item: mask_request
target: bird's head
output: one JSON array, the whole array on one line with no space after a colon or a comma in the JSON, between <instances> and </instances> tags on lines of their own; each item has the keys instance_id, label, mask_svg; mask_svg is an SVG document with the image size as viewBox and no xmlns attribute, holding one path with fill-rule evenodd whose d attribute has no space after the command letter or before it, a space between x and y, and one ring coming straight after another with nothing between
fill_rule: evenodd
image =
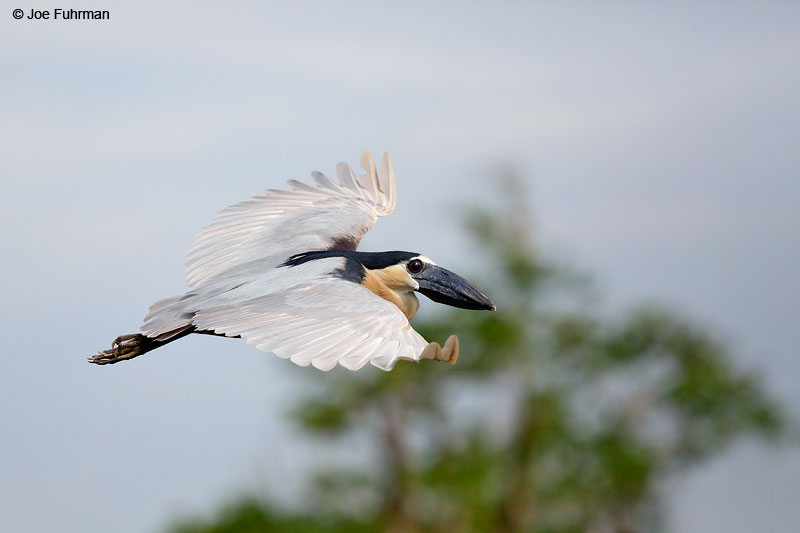
<instances>
[{"instance_id":1,"label":"bird's head","mask_svg":"<svg viewBox=\"0 0 800 533\"><path fill-rule=\"evenodd\" d=\"M429 258L419 253L402 251L374 252L365 252L341 250L310 251L290 257L282 266L292 267L312 260L333 257L343 257L347 259L346 267L335 270L335 275L363 285L378 295L398 305L409 318L416 312L418 304L413 292L419 292L436 302L460 308L475 310L496 310L495 306L488 297L462 277L439 266Z\"/></svg>"},{"instance_id":2,"label":"bird's head","mask_svg":"<svg viewBox=\"0 0 800 533\"><path fill-rule=\"evenodd\" d=\"M460 308L476 310L496 310L495 306L488 297L477 288L462 277L446 269L441 267L425 256L420 254L416 254L405 259L400 263L408 275L417 285L415 290L436 302Z\"/></svg>"}]
</instances>

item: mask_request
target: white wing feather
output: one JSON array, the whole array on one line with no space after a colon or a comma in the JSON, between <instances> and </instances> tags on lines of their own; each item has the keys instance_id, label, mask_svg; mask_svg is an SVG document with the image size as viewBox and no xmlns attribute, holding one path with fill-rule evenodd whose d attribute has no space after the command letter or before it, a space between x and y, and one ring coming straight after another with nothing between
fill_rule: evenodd
<instances>
[{"instance_id":1,"label":"white wing feather","mask_svg":"<svg viewBox=\"0 0 800 533\"><path fill-rule=\"evenodd\" d=\"M380 178L371 155L365 151L361 161L365 172L358 181L350 165L341 162L337 167L338 185L319 172L312 173L317 188L292 180L288 181L293 191L267 190L264 194L226 208L198 236L187 255L187 285L195 287L237 265L262 258L282 255L285 259L296 253L330 248L335 242L348 242L354 249L362 237L375 223L378 217L390 214L394 209L396 192L391 160L387 153L383 157Z\"/></svg>"},{"instance_id":2,"label":"white wing feather","mask_svg":"<svg viewBox=\"0 0 800 533\"><path fill-rule=\"evenodd\" d=\"M301 366L312 365L323 370L329 370L338 364L350 370L361 368L368 362L384 370L390 370L399 359L418 361L428 342L413 329L405 316L395 305L381 298L359 284L329 275L333 270L343 267L344 258L325 258L294 266L269 269L260 276L230 290L217 289L188 294L183 308L194 315L193 322L196 328L230 336L240 336L260 350L272 352ZM282 277L282 283L267 290L269 278ZM226 276L230 281L236 276Z\"/></svg>"}]
</instances>

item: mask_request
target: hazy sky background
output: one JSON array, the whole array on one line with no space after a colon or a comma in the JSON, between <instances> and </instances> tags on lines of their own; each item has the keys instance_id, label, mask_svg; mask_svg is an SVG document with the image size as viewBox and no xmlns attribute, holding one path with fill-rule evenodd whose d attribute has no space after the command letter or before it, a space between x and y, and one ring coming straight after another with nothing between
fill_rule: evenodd
<instances>
[{"instance_id":1,"label":"hazy sky background","mask_svg":"<svg viewBox=\"0 0 800 533\"><path fill-rule=\"evenodd\" d=\"M800 147L800 3L685 3L667 8L623 2L591 7L525 3L345 3L165 2L57 4L3 1L0 17L0 218L3 240L0 381L0 531L155 531L179 513L211 512L222 497L252 489L281 498L297 489L298 472L323 459L283 419L303 381L289 363L232 340L192 337L128 364L94 368L83 360L118 334L134 332L152 301L183 291L183 253L218 209L317 169L332 174L338 160L356 164L362 149L392 153L398 177L399 207L364 240L365 249L411 249L458 271L475 272L481 263L458 236L456 208L492 195L491 169L509 164L527 176L544 249L593 273L611 311L645 300L665 302L697 319L729 342L743 367L760 369L769 385L798 416L800 316ZM746 533L792 531L800 521L800 453L795 449L765 449L747 443L671 486L673 531ZM12 9L92 8L110 9L111 21L16 21Z\"/></svg>"}]
</instances>

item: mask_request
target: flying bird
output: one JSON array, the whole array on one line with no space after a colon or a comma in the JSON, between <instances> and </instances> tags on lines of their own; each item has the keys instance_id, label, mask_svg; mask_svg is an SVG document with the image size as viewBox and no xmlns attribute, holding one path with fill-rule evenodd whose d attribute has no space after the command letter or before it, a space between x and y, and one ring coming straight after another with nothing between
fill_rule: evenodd
<instances>
[{"instance_id":1,"label":"flying bird","mask_svg":"<svg viewBox=\"0 0 800 533\"><path fill-rule=\"evenodd\" d=\"M459 348L457 336L451 335L443 346L426 340L409 325L419 306L416 291L436 302L465 309L496 310L489 298L466 280L419 253L403 251L365 252L356 250L359 242L380 216L392 214L396 200L395 174L389 154L383 154L380 176L371 155L366 151L360 159L364 173L359 177L347 163L337 164L338 184L320 172L311 173L315 186L289 179L291 190L272 190L222 210L198 236L187 255L186 293L154 302L138 334L122 335L113 340L112 347L89 358L89 362L102 365L128 360L191 334L205 334L244 339L261 351L272 352L299 365L329 370L338 364L353 371L369 363L381 369L390 371L398 360L435 359L455 364Z\"/></svg>"}]
</instances>

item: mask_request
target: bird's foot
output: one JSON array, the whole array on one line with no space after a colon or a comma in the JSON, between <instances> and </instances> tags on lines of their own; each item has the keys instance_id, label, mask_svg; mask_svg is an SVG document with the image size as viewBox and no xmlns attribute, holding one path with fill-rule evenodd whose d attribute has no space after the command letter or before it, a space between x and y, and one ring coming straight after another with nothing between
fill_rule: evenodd
<instances>
[{"instance_id":1,"label":"bird's foot","mask_svg":"<svg viewBox=\"0 0 800 533\"><path fill-rule=\"evenodd\" d=\"M436 342L431 342L423 351L421 355L421 359L432 359L446 362L453 365L457 362L459 350L459 341L457 335L451 335L445 343L444 347L442 347Z\"/></svg>"},{"instance_id":2,"label":"bird's foot","mask_svg":"<svg viewBox=\"0 0 800 533\"><path fill-rule=\"evenodd\" d=\"M139 334L131 334L127 335L122 335L116 338L112 343L111 349L99 352L98 354L88 358L89 362L100 365L111 364L130 359L135 357L143 353L141 349L143 340L147 338Z\"/></svg>"}]
</instances>

